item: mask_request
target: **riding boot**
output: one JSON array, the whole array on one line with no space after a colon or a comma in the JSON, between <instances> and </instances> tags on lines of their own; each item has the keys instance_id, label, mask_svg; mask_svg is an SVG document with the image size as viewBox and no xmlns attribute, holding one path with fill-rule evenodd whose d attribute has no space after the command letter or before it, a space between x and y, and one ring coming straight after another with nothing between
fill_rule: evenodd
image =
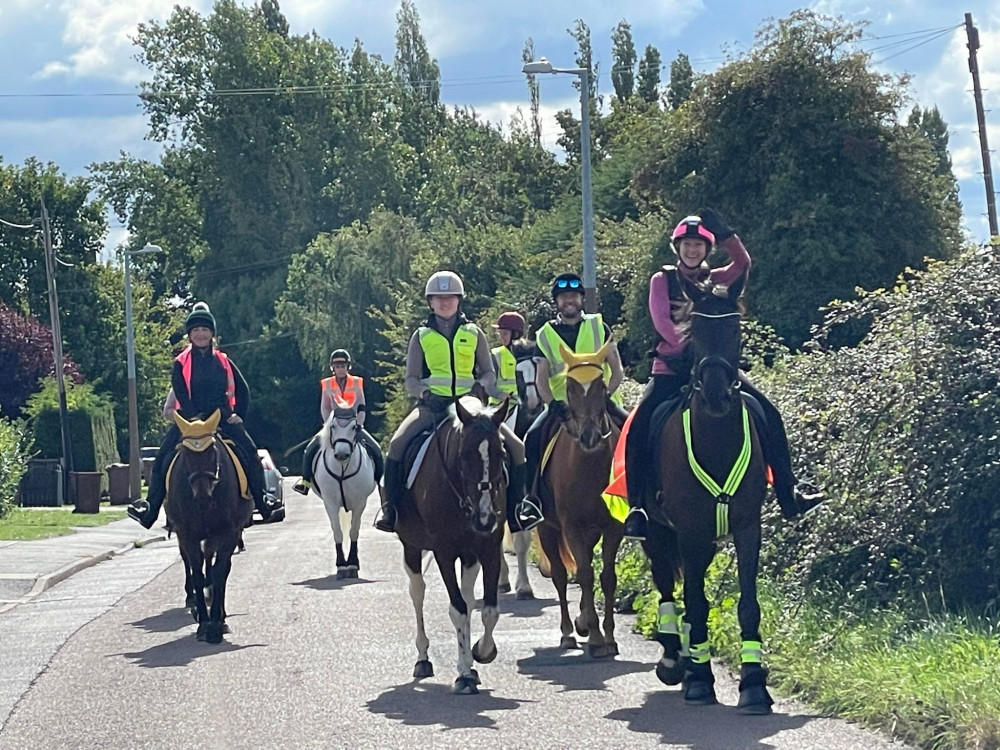
<instances>
[{"instance_id":1,"label":"riding boot","mask_svg":"<svg viewBox=\"0 0 1000 750\"><path fill-rule=\"evenodd\" d=\"M165 479L162 474L155 471L150 476L146 498L134 501L127 509L127 515L147 529L151 528L156 521L166 495Z\"/></svg>"},{"instance_id":2,"label":"riding boot","mask_svg":"<svg viewBox=\"0 0 1000 750\"><path fill-rule=\"evenodd\" d=\"M526 464L513 464L510 469L506 508L507 521L511 532L527 531L541 523L544 519L540 504L525 496Z\"/></svg>"},{"instance_id":3,"label":"riding boot","mask_svg":"<svg viewBox=\"0 0 1000 750\"><path fill-rule=\"evenodd\" d=\"M815 511L825 499L825 495L821 491L810 485L803 483L798 486L793 486L785 484L776 484L774 488L776 497L783 516L787 520L791 520L801 515L805 516Z\"/></svg>"},{"instance_id":4,"label":"riding boot","mask_svg":"<svg viewBox=\"0 0 1000 750\"><path fill-rule=\"evenodd\" d=\"M293 485L293 490L303 495L307 495L312 486L312 469L314 460L320 448L320 441L318 436L314 436L306 447L303 459L301 478Z\"/></svg>"},{"instance_id":5,"label":"riding boot","mask_svg":"<svg viewBox=\"0 0 1000 750\"><path fill-rule=\"evenodd\" d=\"M644 506L647 489L647 478L645 470L649 465L643 440L649 420L644 421L640 429L633 434L637 420L634 416L632 425L626 439L625 458L625 473L628 501L630 509L624 521L623 536L629 539L646 540L648 515Z\"/></svg>"},{"instance_id":6,"label":"riding boot","mask_svg":"<svg viewBox=\"0 0 1000 750\"><path fill-rule=\"evenodd\" d=\"M377 529L390 533L394 532L397 519L397 511L399 499L405 491L405 479L403 462L388 458L385 462L384 489L381 508L382 514L375 524Z\"/></svg>"}]
</instances>

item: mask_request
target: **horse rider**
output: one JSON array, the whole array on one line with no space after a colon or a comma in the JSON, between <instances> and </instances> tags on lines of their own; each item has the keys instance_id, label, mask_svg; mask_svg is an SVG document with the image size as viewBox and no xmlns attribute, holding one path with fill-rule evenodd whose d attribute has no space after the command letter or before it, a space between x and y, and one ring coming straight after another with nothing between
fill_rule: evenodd
<instances>
[{"instance_id":1,"label":"horse rider","mask_svg":"<svg viewBox=\"0 0 1000 750\"><path fill-rule=\"evenodd\" d=\"M497 376L497 388L511 398L514 404L518 403L518 386L516 369L518 362L533 357L533 347L523 340L526 325L524 317L516 311L508 311L501 314L492 327L497 330L501 345L490 350ZM490 397L490 405L500 404L501 399Z\"/></svg>"},{"instance_id":2,"label":"horse rider","mask_svg":"<svg viewBox=\"0 0 1000 750\"><path fill-rule=\"evenodd\" d=\"M465 291L462 279L453 271L438 271L430 276L425 286L425 297L431 310L426 322L415 331L408 344L404 386L407 392L418 401L416 406L399 426L390 441L385 467L382 514L375 527L391 533L395 528L398 504L406 491L403 461L405 449L417 435L441 421L445 411L458 397L481 390L488 396L503 398L505 394L497 388L496 377L485 335L476 324L470 322L460 310ZM516 532L520 500L524 491L524 448L522 443L506 425L501 425L500 432L504 445L512 459L507 494L507 518Z\"/></svg>"},{"instance_id":3,"label":"horse rider","mask_svg":"<svg viewBox=\"0 0 1000 750\"><path fill-rule=\"evenodd\" d=\"M678 260L676 265L666 265L651 277L649 291L649 312L659 338L655 350L651 377L635 410L626 436L625 457L625 473L630 511L625 520L624 536L644 540L648 517L645 508L653 458L649 453L648 438L651 417L657 406L669 399L679 397L682 388L687 385L692 363L685 357L688 341L686 329L689 307L683 295L681 277L693 282L728 286L751 268L751 259L741 240L714 210L707 208L697 215L685 217L673 231L670 239ZM741 390L754 396L762 406L766 419L766 427L759 432L766 459L774 475L774 490L783 515L788 519L812 509L824 499L822 493L806 483L797 484L792 470L787 438L780 414L771 402L755 389L743 373L739 372ZM705 261L717 242L730 258L727 265L711 269Z\"/></svg>"},{"instance_id":4,"label":"horse rider","mask_svg":"<svg viewBox=\"0 0 1000 750\"><path fill-rule=\"evenodd\" d=\"M171 382L178 414L188 420L208 417L217 409L221 414L219 432L234 443L236 452L245 471L254 504L263 519L267 520L280 503L270 495L265 495L264 471L254 443L245 428L244 421L250 402L250 393L246 382L235 363L215 346L216 321L207 304L197 303L184 321L189 344L175 359L172 368ZM166 495L166 471L182 435L176 424L172 424L165 437L154 462L148 486L147 498L134 501L127 510L129 516L148 529L155 523Z\"/></svg>"},{"instance_id":5,"label":"horse rider","mask_svg":"<svg viewBox=\"0 0 1000 750\"><path fill-rule=\"evenodd\" d=\"M339 348L331 352L329 365L332 376L321 380L321 394L320 409L322 420L324 425L335 408L352 410L356 413L358 438L373 459L376 483L381 480L383 473L383 456L380 446L373 436L364 429L367 410L364 392L364 378L351 374L352 360L350 353L345 349ZM312 469L315 458L320 448L319 433L310 440L304 454L301 479L292 487L297 492L304 495L312 488Z\"/></svg>"},{"instance_id":6,"label":"horse rider","mask_svg":"<svg viewBox=\"0 0 1000 750\"><path fill-rule=\"evenodd\" d=\"M604 366L604 378L608 393L608 413L620 429L628 415L621 406L621 395L616 392L624 377L620 356L610 328L603 320L600 313L584 313L584 290L582 278L573 272L556 275L550 291L557 310L557 316L543 325L536 334L537 353L540 357L536 374L536 386L545 407L525 434L529 494L524 498L524 513L530 514L531 522L529 528L544 521L541 501L531 490L535 485L541 461L543 436L549 434L548 425L551 420L563 420L566 416L566 364L561 356L560 345L575 353L597 352L606 342L610 342Z\"/></svg>"}]
</instances>

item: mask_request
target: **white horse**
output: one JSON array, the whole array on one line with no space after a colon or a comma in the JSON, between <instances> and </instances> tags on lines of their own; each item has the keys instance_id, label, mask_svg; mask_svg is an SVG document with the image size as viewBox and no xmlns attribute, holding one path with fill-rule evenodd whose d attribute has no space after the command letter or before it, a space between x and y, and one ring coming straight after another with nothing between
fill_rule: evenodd
<instances>
[{"instance_id":1,"label":"white horse","mask_svg":"<svg viewBox=\"0 0 1000 750\"><path fill-rule=\"evenodd\" d=\"M523 438L525 432L542 408L536 385L536 362L533 357L518 361L515 371L518 387L519 402L509 414L506 422L519 438ZM528 562L527 557L531 542L531 532L511 532L507 530L504 537L504 550L513 549L517 559L518 571L515 587L516 600L529 600L535 598L528 577ZM505 554L501 559L500 592L511 592L509 570Z\"/></svg>"},{"instance_id":2,"label":"white horse","mask_svg":"<svg viewBox=\"0 0 1000 750\"><path fill-rule=\"evenodd\" d=\"M357 416L354 410L337 408L330 415L320 433L321 448L313 462L313 483L324 504L333 531L337 555L337 578L357 578L359 567L357 544L362 517L369 497L376 489L373 459L358 438ZM343 531L340 510L351 516L350 537L351 543L349 553L345 559L343 549Z\"/></svg>"}]
</instances>

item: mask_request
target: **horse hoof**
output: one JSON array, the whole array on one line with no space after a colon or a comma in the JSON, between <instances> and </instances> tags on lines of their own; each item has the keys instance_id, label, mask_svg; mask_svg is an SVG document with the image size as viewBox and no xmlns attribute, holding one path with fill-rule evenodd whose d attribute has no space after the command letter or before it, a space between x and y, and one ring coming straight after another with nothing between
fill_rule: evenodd
<instances>
[{"instance_id":1,"label":"horse hoof","mask_svg":"<svg viewBox=\"0 0 1000 750\"><path fill-rule=\"evenodd\" d=\"M416 662L413 673L413 677L418 680L432 677L434 673L432 663L428 660L424 660Z\"/></svg>"},{"instance_id":2,"label":"horse hoof","mask_svg":"<svg viewBox=\"0 0 1000 750\"><path fill-rule=\"evenodd\" d=\"M196 640L201 641L205 641L207 636L207 624L203 624L198 626L196 633Z\"/></svg>"},{"instance_id":3,"label":"horse hoof","mask_svg":"<svg viewBox=\"0 0 1000 750\"><path fill-rule=\"evenodd\" d=\"M498 591L501 593L509 593L512 587L509 582L504 582L499 585Z\"/></svg>"},{"instance_id":4,"label":"horse hoof","mask_svg":"<svg viewBox=\"0 0 1000 750\"><path fill-rule=\"evenodd\" d=\"M516 596L516 600L523 601L534 600L534 595L531 589L525 590L517 591Z\"/></svg>"},{"instance_id":5,"label":"horse hoof","mask_svg":"<svg viewBox=\"0 0 1000 750\"><path fill-rule=\"evenodd\" d=\"M191 607L190 609L189 607L189 612L194 620L195 622L199 622L199 618L197 608L195 607Z\"/></svg>"},{"instance_id":6,"label":"horse hoof","mask_svg":"<svg viewBox=\"0 0 1000 750\"><path fill-rule=\"evenodd\" d=\"M578 645L575 639L572 635L563 635L560 641L560 649L568 650L573 649L577 649Z\"/></svg>"},{"instance_id":7,"label":"horse hoof","mask_svg":"<svg viewBox=\"0 0 1000 750\"><path fill-rule=\"evenodd\" d=\"M456 695L471 695L478 694L479 690L474 677L459 676L455 682L452 691Z\"/></svg>"},{"instance_id":8,"label":"horse hoof","mask_svg":"<svg viewBox=\"0 0 1000 750\"><path fill-rule=\"evenodd\" d=\"M475 682L476 686L481 684L481 680L480 676L478 672L475 668L470 669L470 673Z\"/></svg>"},{"instance_id":9,"label":"horse hoof","mask_svg":"<svg viewBox=\"0 0 1000 750\"><path fill-rule=\"evenodd\" d=\"M655 670L656 675L659 680L666 685L671 686L679 685L683 680L685 669L683 664L679 661L674 661L670 664L661 659L657 664Z\"/></svg>"},{"instance_id":10,"label":"horse hoof","mask_svg":"<svg viewBox=\"0 0 1000 750\"><path fill-rule=\"evenodd\" d=\"M699 681L689 683L685 689L684 698L687 705L713 705L717 703L716 695L712 684Z\"/></svg>"},{"instance_id":11,"label":"horse hoof","mask_svg":"<svg viewBox=\"0 0 1000 750\"><path fill-rule=\"evenodd\" d=\"M477 642L472 649L472 654L475 661L482 664L488 664L495 660L498 654L498 650L495 644L490 653L484 655L479 652L479 645Z\"/></svg>"},{"instance_id":12,"label":"horse hoof","mask_svg":"<svg viewBox=\"0 0 1000 750\"><path fill-rule=\"evenodd\" d=\"M737 706L737 710L740 714L747 715L768 715L772 713L771 707L773 700L764 685L755 685L741 690Z\"/></svg>"},{"instance_id":13,"label":"horse hoof","mask_svg":"<svg viewBox=\"0 0 1000 750\"><path fill-rule=\"evenodd\" d=\"M576 632L581 638L585 638L589 636L590 629L582 625L579 618L574 619L574 624Z\"/></svg>"}]
</instances>

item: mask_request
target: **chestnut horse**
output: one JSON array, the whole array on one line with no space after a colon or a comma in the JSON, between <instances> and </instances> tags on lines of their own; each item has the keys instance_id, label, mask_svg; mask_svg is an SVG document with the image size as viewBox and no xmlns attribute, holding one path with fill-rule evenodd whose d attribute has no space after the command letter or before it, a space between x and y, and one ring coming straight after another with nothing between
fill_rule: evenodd
<instances>
[{"instance_id":1,"label":"chestnut horse","mask_svg":"<svg viewBox=\"0 0 1000 750\"><path fill-rule=\"evenodd\" d=\"M189 422L174 411L173 418L181 432L176 458L168 470L169 483L165 504L167 520L176 536L186 571L186 589L194 601L193 613L198 623L197 638L214 644L223 641L226 588L233 554L245 526L249 524L253 510L252 502L242 496L234 460L217 431L221 413L217 409L208 419ZM206 607L205 587L211 585L211 608Z\"/></svg>"},{"instance_id":2,"label":"chestnut horse","mask_svg":"<svg viewBox=\"0 0 1000 750\"><path fill-rule=\"evenodd\" d=\"M690 342L693 363L686 401L669 417L658 438L658 496L649 502L650 520L644 548L651 561L653 578L661 596L657 638L665 650L655 672L661 681L669 685L684 684L684 698L688 704L714 704L716 700L709 650L707 620L709 609L703 580L721 539L731 535L736 549L740 596L738 612L742 643L738 710L746 714L770 714L772 701L766 687L766 672L761 663L760 609L756 595L761 537L761 510L766 491L765 464L753 417L742 400L737 372L741 348L739 297L746 281L745 274L730 286L711 290L682 279L684 294L691 301ZM674 583L683 576L684 615L680 614L674 600ZM690 649L683 643L686 625L690 627Z\"/></svg>"},{"instance_id":3,"label":"chestnut horse","mask_svg":"<svg viewBox=\"0 0 1000 750\"><path fill-rule=\"evenodd\" d=\"M454 415L435 431L407 500L400 503L396 530L404 548L404 561L416 616L418 660L413 671L417 680L434 675L428 656L429 642L424 628L423 607L425 587L421 563L424 550L433 554L449 595L451 620L456 630L458 649L458 676L452 689L455 694L478 694L479 677L472 662L491 663L498 654L492 633L499 618L498 592L506 496L505 453L499 430L507 413L506 404L487 409L476 398L464 397L454 402ZM475 603L474 586L481 567L483 576L482 621L486 632L471 646L471 612ZM461 562L461 584L456 576L456 562Z\"/></svg>"},{"instance_id":4,"label":"chestnut horse","mask_svg":"<svg viewBox=\"0 0 1000 750\"><path fill-rule=\"evenodd\" d=\"M559 597L561 614L561 649L578 648L572 629L587 640L590 656L600 658L617 655L618 649L614 637L613 607L617 582L615 560L623 535L623 524L612 517L602 496L610 471L619 432L608 415L603 366L609 344L605 344L597 353L573 353L562 347L561 353L567 366L566 404L568 415L560 427L543 474L554 501L555 513L547 512L545 522L538 527L539 538ZM595 605L593 559L594 550L601 537L603 566L600 578L605 604L602 634ZM571 624L567 596L568 562L577 564L576 576L581 588L580 616Z\"/></svg>"}]
</instances>

